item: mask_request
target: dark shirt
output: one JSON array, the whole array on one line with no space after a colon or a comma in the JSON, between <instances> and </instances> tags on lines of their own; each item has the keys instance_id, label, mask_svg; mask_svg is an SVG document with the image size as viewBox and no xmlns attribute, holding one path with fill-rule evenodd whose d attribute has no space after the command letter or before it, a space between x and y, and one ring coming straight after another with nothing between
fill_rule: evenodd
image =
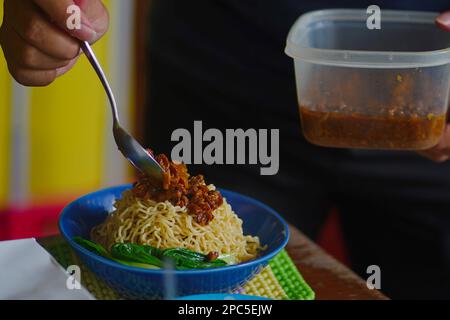
<instances>
[{"instance_id":1,"label":"dark shirt","mask_svg":"<svg viewBox=\"0 0 450 320\"><path fill-rule=\"evenodd\" d=\"M194 120L202 120L204 128L256 128L280 128L280 172L274 176L260 176L258 166L189 166L192 172L205 174L207 181L258 198L274 208L309 236L315 237L331 206L338 207L353 269L364 276L368 265L378 264L383 272L383 291L393 298L450 298L450 174L450 163L438 165L411 152L361 151L317 147L306 142L302 136L298 111L293 62L284 52L286 37L291 26L300 15L308 11L327 8L367 8L374 1L225 0L154 0L150 29L149 103L146 121L146 143L158 152L170 153L174 143L170 143L172 131L182 127L192 131ZM375 2L383 9L421 10L441 12L450 8L449 0L431 1L379 1Z\"/></svg>"}]
</instances>

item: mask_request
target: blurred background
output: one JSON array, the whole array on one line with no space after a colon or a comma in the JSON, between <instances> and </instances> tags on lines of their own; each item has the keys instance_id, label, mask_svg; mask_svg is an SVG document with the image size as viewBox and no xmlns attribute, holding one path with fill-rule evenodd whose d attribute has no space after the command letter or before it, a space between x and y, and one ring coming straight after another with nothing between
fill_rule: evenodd
<instances>
[{"instance_id":1,"label":"blurred background","mask_svg":"<svg viewBox=\"0 0 450 320\"><path fill-rule=\"evenodd\" d=\"M111 132L111 115L104 91L86 59L82 57L73 70L46 88L26 88L15 82L9 75L2 51L0 49L0 240L48 236L58 233L57 222L60 211L68 203L79 196L101 188L133 181L134 172L116 149ZM146 94L146 63L145 52L151 0L104 0L110 12L110 29L106 36L94 45L94 49L109 79L116 97L123 126L132 132L139 140L143 142L143 116ZM337 215L333 211L319 237L319 244L341 261L347 262ZM0 1L0 23L3 16L3 1Z\"/></svg>"}]
</instances>

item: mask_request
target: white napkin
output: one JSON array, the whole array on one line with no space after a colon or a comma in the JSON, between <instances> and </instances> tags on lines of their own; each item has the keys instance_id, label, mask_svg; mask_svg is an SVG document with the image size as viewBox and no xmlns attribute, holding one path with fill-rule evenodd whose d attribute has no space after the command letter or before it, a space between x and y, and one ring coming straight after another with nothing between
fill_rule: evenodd
<instances>
[{"instance_id":1,"label":"white napkin","mask_svg":"<svg viewBox=\"0 0 450 320\"><path fill-rule=\"evenodd\" d=\"M0 242L0 299L42 300L93 300L94 298L90 293L77 282L75 282L75 277L69 277L69 274L58 264L54 258L33 239L24 239L20 240Z\"/></svg>"}]
</instances>

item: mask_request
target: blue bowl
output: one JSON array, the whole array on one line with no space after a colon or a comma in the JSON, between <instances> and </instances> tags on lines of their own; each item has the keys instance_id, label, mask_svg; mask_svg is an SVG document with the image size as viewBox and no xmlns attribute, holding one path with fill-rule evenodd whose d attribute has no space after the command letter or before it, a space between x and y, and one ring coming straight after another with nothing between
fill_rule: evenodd
<instances>
[{"instance_id":1,"label":"blue bowl","mask_svg":"<svg viewBox=\"0 0 450 320\"><path fill-rule=\"evenodd\" d=\"M289 236L289 229L283 218L272 209L266 205L249 197L225 190L220 190L235 211L243 221L244 233L259 237L262 245L268 246L258 258L241 264L212 269L194 270L152 270L126 266L107 259L90 252L73 241L73 237L78 236L88 239L91 228L103 222L109 212L113 211L113 204L130 185L125 185L101 190L82 197L76 200L63 209L59 221L59 228L61 233L85 265L95 274L123 296L136 299L169 298L199 294L229 292L243 285L265 267L271 259L286 246Z\"/></svg>"},{"instance_id":2,"label":"blue bowl","mask_svg":"<svg viewBox=\"0 0 450 320\"><path fill-rule=\"evenodd\" d=\"M231 301L234 300L252 300L265 301L272 300L272 299L265 297L247 295L237 294L201 294L199 295L194 295L182 297L177 298L177 300L216 300L214 301L221 300L225 301L229 300Z\"/></svg>"}]
</instances>

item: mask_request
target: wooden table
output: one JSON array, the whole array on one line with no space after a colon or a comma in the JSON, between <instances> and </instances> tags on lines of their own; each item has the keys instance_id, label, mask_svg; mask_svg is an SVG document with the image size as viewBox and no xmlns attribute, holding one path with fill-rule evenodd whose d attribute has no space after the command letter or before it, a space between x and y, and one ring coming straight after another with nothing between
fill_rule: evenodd
<instances>
[{"instance_id":1,"label":"wooden table","mask_svg":"<svg viewBox=\"0 0 450 320\"><path fill-rule=\"evenodd\" d=\"M371 290L367 288L366 283L357 275L352 271L329 255L295 228L290 227L291 237L287 247L287 251L295 264L307 282L316 293L316 299L321 300L381 300L388 298L377 290Z\"/></svg>"}]
</instances>

